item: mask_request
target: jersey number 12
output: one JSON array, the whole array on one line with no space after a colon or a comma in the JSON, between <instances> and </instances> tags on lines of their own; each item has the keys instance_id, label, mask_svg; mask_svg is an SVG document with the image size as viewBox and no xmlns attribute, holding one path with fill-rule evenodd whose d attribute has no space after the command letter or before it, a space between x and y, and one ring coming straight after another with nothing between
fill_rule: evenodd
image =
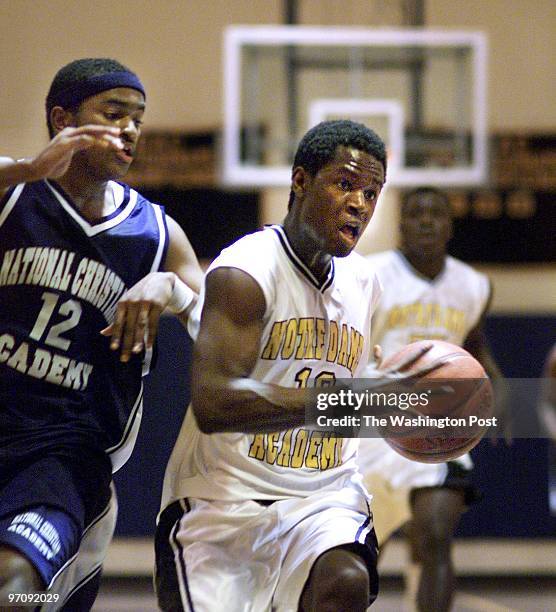
<instances>
[{"instance_id":1,"label":"jersey number 12","mask_svg":"<svg viewBox=\"0 0 556 612\"><path fill-rule=\"evenodd\" d=\"M50 327L44 341L47 344L66 351L70 345L70 340L62 337L62 334L74 328L78 323L80 319L82 311L81 304L75 300L70 299L62 303L57 310L59 315L67 316L64 320ZM33 328L30 333L30 337L36 341L40 341L44 334L57 306L60 296L54 293L48 292L44 292L42 295L43 304Z\"/></svg>"}]
</instances>

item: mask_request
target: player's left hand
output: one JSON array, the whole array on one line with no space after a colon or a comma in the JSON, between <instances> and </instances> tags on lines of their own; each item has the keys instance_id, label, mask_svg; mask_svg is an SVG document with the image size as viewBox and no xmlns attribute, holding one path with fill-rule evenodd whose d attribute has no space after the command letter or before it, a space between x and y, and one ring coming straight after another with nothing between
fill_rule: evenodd
<instances>
[{"instance_id":1,"label":"player's left hand","mask_svg":"<svg viewBox=\"0 0 556 612\"><path fill-rule=\"evenodd\" d=\"M160 316L170 301L174 285L174 274L170 272L153 272L144 277L126 292L118 302L114 320L111 324L100 332L104 336L111 337L110 348L115 351L121 348L120 361L128 362L132 354L140 354L144 348L151 349L157 334Z\"/></svg>"}]
</instances>

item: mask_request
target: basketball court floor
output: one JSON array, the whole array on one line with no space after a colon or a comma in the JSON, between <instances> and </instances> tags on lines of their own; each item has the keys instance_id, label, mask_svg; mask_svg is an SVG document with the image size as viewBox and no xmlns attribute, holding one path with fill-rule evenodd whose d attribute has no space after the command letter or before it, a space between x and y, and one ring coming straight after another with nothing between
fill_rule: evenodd
<instances>
[{"instance_id":1,"label":"basketball court floor","mask_svg":"<svg viewBox=\"0 0 556 612\"><path fill-rule=\"evenodd\" d=\"M452 612L556 612L556 546L551 540L537 539L500 540L481 538L455 541L454 558L458 578L457 593ZM153 543L147 538L117 538L111 545L105 565L105 573L98 598L92 612L155 612L157 608L151 578L154 561ZM406 558L406 548L401 538L394 538L385 549L379 568L381 576L381 590L378 599L372 607L372 612L414 612L403 602L403 588L402 573ZM213 612L228 612L224 603L221 609Z\"/></svg>"},{"instance_id":2,"label":"basketball court floor","mask_svg":"<svg viewBox=\"0 0 556 612\"><path fill-rule=\"evenodd\" d=\"M500 579L482 578L463 578L459 580L459 589L452 612L556 612L556 578L508 578ZM92 612L155 612L157 608L150 579L142 578L111 579L105 580ZM386 578L382 580L380 597L371 608L372 612L405 612L409 610L404 604L402 597L403 586L401 579ZM213 612L226 612L224 603L222 610Z\"/></svg>"}]
</instances>

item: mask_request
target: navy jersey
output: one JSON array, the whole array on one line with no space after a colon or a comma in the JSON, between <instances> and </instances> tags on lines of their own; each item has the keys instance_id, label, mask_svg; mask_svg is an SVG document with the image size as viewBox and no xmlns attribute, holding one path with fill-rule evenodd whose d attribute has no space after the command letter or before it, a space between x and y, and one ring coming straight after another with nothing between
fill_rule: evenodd
<instances>
[{"instance_id":1,"label":"navy jersey","mask_svg":"<svg viewBox=\"0 0 556 612\"><path fill-rule=\"evenodd\" d=\"M119 362L119 352L109 350L109 340L98 333L112 321L118 301L126 290L147 274L163 267L169 236L162 207L151 203L126 185L108 182L107 195L115 204L115 212L93 223L86 222L58 185L44 180L12 187L0 204L0 458L13 462L35 453L74 451L79 448L108 453L115 470L123 464L131 452L139 426L142 409L142 356L133 356L127 364Z\"/></svg>"}]
</instances>

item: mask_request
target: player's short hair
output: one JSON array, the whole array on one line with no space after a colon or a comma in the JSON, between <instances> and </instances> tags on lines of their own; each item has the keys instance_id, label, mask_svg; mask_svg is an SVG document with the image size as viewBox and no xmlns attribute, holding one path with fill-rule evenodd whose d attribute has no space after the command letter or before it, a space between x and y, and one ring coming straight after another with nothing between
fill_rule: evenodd
<instances>
[{"instance_id":1,"label":"player's short hair","mask_svg":"<svg viewBox=\"0 0 556 612\"><path fill-rule=\"evenodd\" d=\"M55 76L50 86L46 99L46 119L50 137L54 137L54 131L50 122L50 114L53 106L60 106L69 111L75 111L84 99L111 88L120 87L130 87L136 89L145 95L144 89L137 75L118 61L107 58L83 58L71 62L60 69Z\"/></svg>"},{"instance_id":2,"label":"player's short hair","mask_svg":"<svg viewBox=\"0 0 556 612\"><path fill-rule=\"evenodd\" d=\"M451 207L449 198L446 192L433 186L423 186L404 192L402 197L400 210L403 212L409 201L414 198L426 195L431 195L440 199L446 206L449 212L451 211Z\"/></svg>"},{"instance_id":3,"label":"player's short hair","mask_svg":"<svg viewBox=\"0 0 556 612\"><path fill-rule=\"evenodd\" d=\"M304 135L298 146L294 160L292 170L298 167L303 167L311 176L315 176L319 170L333 159L339 146L351 147L365 152L376 158L383 166L386 179L387 159L384 141L372 130L363 124L348 120L337 120L323 121L312 128ZM288 208L290 208L294 200L294 193L291 189Z\"/></svg>"}]
</instances>

